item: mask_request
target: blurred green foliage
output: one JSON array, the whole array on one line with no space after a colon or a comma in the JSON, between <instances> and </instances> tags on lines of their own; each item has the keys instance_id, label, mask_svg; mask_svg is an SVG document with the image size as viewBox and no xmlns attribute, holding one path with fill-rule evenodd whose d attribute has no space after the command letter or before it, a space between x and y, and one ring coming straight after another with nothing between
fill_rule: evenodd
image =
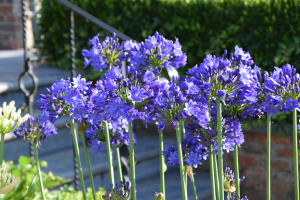
<instances>
[{"instance_id":1,"label":"blurred green foliage","mask_svg":"<svg viewBox=\"0 0 300 200\"><path fill-rule=\"evenodd\" d=\"M274 66L281 66L287 62L299 68L300 60L300 2L292 0L273 0L269 1L251 0L247 1L241 0L218 0L214 1L208 0L166 0L162 1L156 0L103 0L99 1L85 0L69 0L74 4L137 41L142 41L157 31L166 38L171 39L178 38L188 56L188 66L179 70L182 74L195 65L201 63L206 54L222 55L225 48L231 53L236 45L251 53L256 65L265 70L272 71ZM69 22L69 10L55 1L43 0L40 12L41 16L39 20L39 49L42 55L47 57L48 64L66 69L70 69ZM78 69L82 69L83 63L81 53L82 49L88 48L87 41L99 32L102 39L109 34L77 14L75 14L75 23L76 65Z\"/></svg>"},{"instance_id":2,"label":"blurred green foliage","mask_svg":"<svg viewBox=\"0 0 300 200\"><path fill-rule=\"evenodd\" d=\"M0 195L0 199L7 200L24 200L28 199L28 189L31 184L38 173L37 170L37 166L35 162L32 158L23 156L19 156L21 157L18 159L18 163L16 166L12 161L8 161L9 168L8 172L18 177L20 176L20 180L19 182L14 189L6 194L2 195ZM42 171L42 176L44 188L48 189L61 185L65 183L70 182L70 180L55 176L50 172L47 174L43 172ZM47 167L47 164L48 165L46 161L41 161L39 162L41 167ZM39 184L35 181L37 189L37 194L39 195L40 188Z\"/></svg>"}]
</instances>

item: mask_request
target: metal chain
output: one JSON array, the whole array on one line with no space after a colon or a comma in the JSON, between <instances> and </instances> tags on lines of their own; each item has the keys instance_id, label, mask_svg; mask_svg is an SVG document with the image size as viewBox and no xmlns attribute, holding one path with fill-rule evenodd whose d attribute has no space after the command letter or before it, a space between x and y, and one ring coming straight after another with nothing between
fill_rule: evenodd
<instances>
[{"instance_id":1,"label":"metal chain","mask_svg":"<svg viewBox=\"0 0 300 200\"><path fill-rule=\"evenodd\" d=\"M37 91L38 86L38 82L36 77L33 71L30 58L28 56L27 44L26 31L26 20L28 16L27 17L26 10L26 0L21 0L22 4L22 22L23 38L24 58L24 70L20 75L18 81L19 86L20 90L24 93L25 97L25 103L19 108L24 110L31 115L33 114L33 106L34 96ZM25 75L28 75L32 80L33 84L33 88L31 91L27 90L24 84L23 79ZM35 157L34 151L34 147L32 142L30 142L30 155L33 160Z\"/></svg>"},{"instance_id":2,"label":"metal chain","mask_svg":"<svg viewBox=\"0 0 300 200\"><path fill-rule=\"evenodd\" d=\"M75 46L75 42L74 23L74 13L71 9L69 12L70 22L70 31L69 29L70 37L70 44L71 62L71 81L72 79L72 78L76 77L76 73L75 56L76 50ZM78 191L80 188L79 183L80 185L80 178L78 169L78 165L75 153L75 149L73 145L73 151L74 169L74 181L75 189Z\"/></svg>"}]
</instances>

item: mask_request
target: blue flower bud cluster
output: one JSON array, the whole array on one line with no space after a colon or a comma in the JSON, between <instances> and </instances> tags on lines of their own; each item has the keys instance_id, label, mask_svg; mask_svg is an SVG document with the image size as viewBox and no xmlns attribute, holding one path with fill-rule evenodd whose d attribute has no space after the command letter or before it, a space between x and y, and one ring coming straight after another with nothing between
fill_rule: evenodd
<instances>
[{"instance_id":1,"label":"blue flower bud cluster","mask_svg":"<svg viewBox=\"0 0 300 200\"><path fill-rule=\"evenodd\" d=\"M130 182L127 181L126 183L126 187L127 189L124 190L124 186L122 181L121 180L120 185L116 184L115 188L112 183L111 186L111 191L107 190L105 195L102 196L103 200L129 200L130 198L130 190L128 188L130 188Z\"/></svg>"},{"instance_id":2,"label":"blue flower bud cluster","mask_svg":"<svg viewBox=\"0 0 300 200\"><path fill-rule=\"evenodd\" d=\"M19 128L12 132L17 138L18 140L23 141L29 141L37 143L39 143L39 141L43 140L52 135L57 134L56 128L55 127L51 121L49 121L48 114L47 110L43 110L41 116L40 116L35 119L31 116L29 116L28 120L22 124Z\"/></svg>"}]
</instances>

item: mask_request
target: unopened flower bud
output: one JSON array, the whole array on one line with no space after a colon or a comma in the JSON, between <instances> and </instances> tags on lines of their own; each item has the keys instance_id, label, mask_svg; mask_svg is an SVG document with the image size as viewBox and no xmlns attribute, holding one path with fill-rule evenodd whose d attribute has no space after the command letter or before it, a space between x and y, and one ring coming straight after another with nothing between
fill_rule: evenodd
<instances>
[{"instance_id":1,"label":"unopened flower bud","mask_svg":"<svg viewBox=\"0 0 300 200\"><path fill-rule=\"evenodd\" d=\"M163 168L165 173L167 170L167 166L164 162L164 164Z\"/></svg>"},{"instance_id":2,"label":"unopened flower bud","mask_svg":"<svg viewBox=\"0 0 300 200\"><path fill-rule=\"evenodd\" d=\"M187 175L189 176L190 180L192 180L193 172L192 167L187 167Z\"/></svg>"},{"instance_id":3,"label":"unopened flower bud","mask_svg":"<svg viewBox=\"0 0 300 200\"><path fill-rule=\"evenodd\" d=\"M157 192L159 193L155 193L155 200L163 200L164 198L164 196L162 192Z\"/></svg>"}]
</instances>

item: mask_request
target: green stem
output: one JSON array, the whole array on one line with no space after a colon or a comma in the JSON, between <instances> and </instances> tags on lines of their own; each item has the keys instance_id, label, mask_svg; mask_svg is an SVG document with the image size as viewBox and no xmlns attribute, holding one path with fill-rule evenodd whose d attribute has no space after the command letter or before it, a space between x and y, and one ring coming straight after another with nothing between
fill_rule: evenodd
<instances>
[{"instance_id":1,"label":"green stem","mask_svg":"<svg viewBox=\"0 0 300 200\"><path fill-rule=\"evenodd\" d=\"M219 173L219 184L220 196L220 200L224 200L224 196L223 179L223 163L222 146L222 127L221 123L222 117L222 110L220 100L220 98L217 98L217 122L218 140L218 155Z\"/></svg>"},{"instance_id":2,"label":"green stem","mask_svg":"<svg viewBox=\"0 0 300 200\"><path fill-rule=\"evenodd\" d=\"M128 123L129 133L129 144L130 156L129 154L130 160L130 166L131 182L131 190L132 200L136 200L136 188L135 171L135 161L134 156L133 139L132 126L132 122L130 122Z\"/></svg>"},{"instance_id":3,"label":"green stem","mask_svg":"<svg viewBox=\"0 0 300 200\"><path fill-rule=\"evenodd\" d=\"M180 170L181 184L182 188L182 192L183 200L187 200L187 193L185 185L184 176L183 162L182 151L181 140L181 136L180 123L177 123L176 128L176 133L178 148L179 164Z\"/></svg>"},{"instance_id":4,"label":"green stem","mask_svg":"<svg viewBox=\"0 0 300 200\"><path fill-rule=\"evenodd\" d=\"M193 189L194 199L194 200L198 200L196 189L196 188L194 180L193 170L192 169L191 176L191 181Z\"/></svg>"},{"instance_id":5,"label":"green stem","mask_svg":"<svg viewBox=\"0 0 300 200\"><path fill-rule=\"evenodd\" d=\"M295 200L299 200L299 183L298 160L298 148L297 131L297 111L298 110L294 109L293 116L293 146L294 156L293 154L294 160L294 180L295 196Z\"/></svg>"},{"instance_id":6,"label":"green stem","mask_svg":"<svg viewBox=\"0 0 300 200\"><path fill-rule=\"evenodd\" d=\"M238 155L238 146L236 145L234 145L234 158L235 174L236 188L236 192L235 199L238 200L238 199L240 196L240 187L239 174L239 170Z\"/></svg>"},{"instance_id":7,"label":"green stem","mask_svg":"<svg viewBox=\"0 0 300 200\"><path fill-rule=\"evenodd\" d=\"M83 134L79 134L81 135L84 148L85 155L88 169L89 176L91 187L92 187L93 199L96 200L96 194L94 184L93 178L93 174L91 168L89 156L86 143L85 135L82 133Z\"/></svg>"},{"instance_id":8,"label":"green stem","mask_svg":"<svg viewBox=\"0 0 300 200\"><path fill-rule=\"evenodd\" d=\"M267 115L267 156L267 166L266 164L267 170L266 168L267 174L267 187L266 192L267 200L271 200L271 175L270 171L271 171L270 167L271 153L271 113L268 117Z\"/></svg>"},{"instance_id":9,"label":"green stem","mask_svg":"<svg viewBox=\"0 0 300 200\"><path fill-rule=\"evenodd\" d=\"M5 134L3 133L1 133L1 145L0 160L0 166L2 166L3 158L4 144L4 138Z\"/></svg>"},{"instance_id":10,"label":"green stem","mask_svg":"<svg viewBox=\"0 0 300 200\"><path fill-rule=\"evenodd\" d=\"M185 134L185 130L184 121L180 121L180 124L181 134L182 132L181 136L181 140L183 140ZM185 180L184 178L186 190L187 192L187 169L185 165L184 168L185 166L184 174ZM188 194L187 197L188 199Z\"/></svg>"},{"instance_id":11,"label":"green stem","mask_svg":"<svg viewBox=\"0 0 300 200\"><path fill-rule=\"evenodd\" d=\"M110 139L108 127L107 122L104 122L105 130L104 129L105 135L105 137L107 149L108 163L109 167L110 183L112 183L114 187L115 186L114 177L114 170L112 160L112 153L110 143Z\"/></svg>"},{"instance_id":12,"label":"green stem","mask_svg":"<svg viewBox=\"0 0 300 200\"><path fill-rule=\"evenodd\" d=\"M122 168L121 163L120 154L119 147L115 146L116 154L117 163L118 169L119 183L123 182Z\"/></svg>"},{"instance_id":13,"label":"green stem","mask_svg":"<svg viewBox=\"0 0 300 200\"><path fill-rule=\"evenodd\" d=\"M214 150L213 152L214 166L215 183L216 189L216 196L218 200L220 199L220 192L219 187L219 183L218 168L216 155Z\"/></svg>"},{"instance_id":14,"label":"green stem","mask_svg":"<svg viewBox=\"0 0 300 200\"><path fill-rule=\"evenodd\" d=\"M86 200L87 198L86 199L86 194L84 180L82 170L80 158L79 151L77 135L76 129L74 123L74 119L71 119L70 117L70 122L71 130L73 138L74 147L75 149L75 153L77 161L79 174L80 178L81 187L83 195L83 199Z\"/></svg>"},{"instance_id":15,"label":"green stem","mask_svg":"<svg viewBox=\"0 0 300 200\"><path fill-rule=\"evenodd\" d=\"M165 188L164 170L164 159L165 159L163 155L162 154L164 148L163 145L163 131L158 131L159 133L159 152L160 168L160 191L162 192L164 196L164 200L166 199Z\"/></svg>"},{"instance_id":16,"label":"green stem","mask_svg":"<svg viewBox=\"0 0 300 200\"><path fill-rule=\"evenodd\" d=\"M214 164L213 155L212 146L210 143L209 148L209 153L210 169L211 183L212 199L212 200L216 200L215 187L215 183L214 168Z\"/></svg>"},{"instance_id":17,"label":"green stem","mask_svg":"<svg viewBox=\"0 0 300 200\"><path fill-rule=\"evenodd\" d=\"M36 160L37 168L39 176L39 181L41 190L42 198L44 200L45 198L43 185L42 176L41 172L40 167L38 156L37 146L35 142L33 142L34 148L35 158Z\"/></svg>"}]
</instances>

